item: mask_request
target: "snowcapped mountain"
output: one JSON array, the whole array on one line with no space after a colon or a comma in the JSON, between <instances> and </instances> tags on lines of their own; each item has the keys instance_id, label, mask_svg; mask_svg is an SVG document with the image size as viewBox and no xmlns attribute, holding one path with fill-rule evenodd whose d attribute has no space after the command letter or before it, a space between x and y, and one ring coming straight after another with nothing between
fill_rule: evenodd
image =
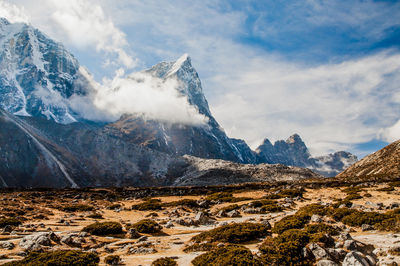
<instances>
[{"instance_id":1,"label":"snowcapped mountain","mask_svg":"<svg viewBox=\"0 0 400 266\"><path fill-rule=\"evenodd\" d=\"M59 43L55 42L35 28L23 23L10 23L4 19L0 20L0 185L16 186L96 186L198 184L213 175L213 184L222 184L224 179L218 180L218 172L231 177L229 183L254 181L250 173L260 171L259 181L272 171L276 178L295 178L318 177L307 170L280 166L262 167L254 167L250 165L259 163L284 164L291 166L307 167L321 173L336 173L355 160L350 154L339 153L319 158L312 158L306 146L297 134L285 141L279 141L272 145L267 139L255 152L242 140L229 138L213 116L203 92L201 81L188 55L184 55L174 62L162 62L142 72L165 82L172 81L177 82L177 91L196 110L206 118L205 124L194 125L170 123L146 119L142 116L125 114L117 121L107 124L92 123L80 117L71 107L71 99L90 94L94 89L87 78L89 74L80 66L78 61ZM210 167L202 172L195 171L200 159L183 155L200 156L202 164ZM222 159L230 162L220 162L224 169L216 169L208 159ZM246 166L230 163L250 164Z\"/></svg>"},{"instance_id":2,"label":"snowcapped mountain","mask_svg":"<svg viewBox=\"0 0 400 266\"><path fill-rule=\"evenodd\" d=\"M78 62L63 46L63 45L52 40L38 30L24 23L10 23L5 19L1 17L0 22L0 107L14 114L26 116L42 116L63 124L74 122L78 120L79 116L70 109L67 99L74 95L84 95L90 90L90 86L82 72L84 71L80 66Z\"/></svg>"},{"instance_id":3,"label":"snowcapped mountain","mask_svg":"<svg viewBox=\"0 0 400 266\"><path fill-rule=\"evenodd\" d=\"M192 125L172 124L155 121L144 120L140 117L132 115L126 115L114 123L108 125L109 130L116 135L121 135L124 139L156 150L178 155L183 155L187 154L203 158L220 159L243 163L255 163L255 157L245 142L231 139L227 136L221 127L212 115L209 109L208 103L204 95L199 75L192 65L190 57L185 54L174 62L162 62L143 72L163 80L176 79L179 85L177 89L182 96L187 98L188 102L193 106L208 119L207 124L196 126Z\"/></svg>"},{"instance_id":4,"label":"snowcapped mountain","mask_svg":"<svg viewBox=\"0 0 400 266\"><path fill-rule=\"evenodd\" d=\"M294 134L285 141L281 140L275 142L274 145L267 139L256 149L258 163L268 163L272 164L277 163L308 168L325 176L334 176L341 172L348 167L358 161L356 156L344 151L337 152L323 156L316 157L312 157L307 147L298 134Z\"/></svg>"}]
</instances>

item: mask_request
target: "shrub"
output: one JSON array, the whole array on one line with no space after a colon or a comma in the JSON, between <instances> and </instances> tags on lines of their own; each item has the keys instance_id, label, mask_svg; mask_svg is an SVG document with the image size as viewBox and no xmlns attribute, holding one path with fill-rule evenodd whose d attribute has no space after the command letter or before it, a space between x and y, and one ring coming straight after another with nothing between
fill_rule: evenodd
<instances>
[{"instance_id":1,"label":"shrub","mask_svg":"<svg viewBox=\"0 0 400 266\"><path fill-rule=\"evenodd\" d=\"M233 194L229 192L217 192L219 193L214 193L206 197L206 200L212 201L229 202L236 202L248 200L251 198L240 197L242 198L237 198L233 197Z\"/></svg>"},{"instance_id":2,"label":"shrub","mask_svg":"<svg viewBox=\"0 0 400 266\"><path fill-rule=\"evenodd\" d=\"M97 254L93 253L89 253L76 250L60 250L56 251L46 252L42 253L32 252L26 257L23 260L10 262L3 265L12 266L68 266L72 265L81 266L93 266L98 265L100 260Z\"/></svg>"},{"instance_id":3,"label":"shrub","mask_svg":"<svg viewBox=\"0 0 400 266\"><path fill-rule=\"evenodd\" d=\"M161 231L162 227L156 222L150 219L144 219L128 227L131 228L135 228L138 232L142 233L146 233L151 234L158 233Z\"/></svg>"},{"instance_id":4,"label":"shrub","mask_svg":"<svg viewBox=\"0 0 400 266\"><path fill-rule=\"evenodd\" d=\"M383 221L388 218L385 214L383 214L375 212L364 212L356 211L349 215L344 217L342 220L343 223L347 225L353 226L357 226L359 227L364 224L375 225L373 224L379 223Z\"/></svg>"},{"instance_id":5,"label":"shrub","mask_svg":"<svg viewBox=\"0 0 400 266\"><path fill-rule=\"evenodd\" d=\"M148 210L160 210L162 209L162 205L160 200L156 199L150 199L146 201L145 202L134 205L132 207L133 210L147 211Z\"/></svg>"},{"instance_id":6,"label":"shrub","mask_svg":"<svg viewBox=\"0 0 400 266\"><path fill-rule=\"evenodd\" d=\"M93 206L91 206L84 204L72 204L74 205L70 205L62 206L60 209L65 212L74 212L78 211L82 212L87 211L92 211L94 210Z\"/></svg>"},{"instance_id":7,"label":"shrub","mask_svg":"<svg viewBox=\"0 0 400 266\"><path fill-rule=\"evenodd\" d=\"M9 218L4 218L0 219L0 228L2 228L9 225L10 226L17 226L21 224L22 224L21 220L17 218L11 217Z\"/></svg>"},{"instance_id":8,"label":"shrub","mask_svg":"<svg viewBox=\"0 0 400 266\"><path fill-rule=\"evenodd\" d=\"M262 253L261 258L263 265L309 265L313 262L306 260L303 256L303 249L309 242L310 238L308 233L303 230L295 229L291 229L284 232L278 236L274 238L268 238L264 241L260 247L260 252Z\"/></svg>"},{"instance_id":9,"label":"shrub","mask_svg":"<svg viewBox=\"0 0 400 266\"><path fill-rule=\"evenodd\" d=\"M345 208L335 208L337 209L333 209L330 213L330 215L334 220L339 221L341 221L344 217L350 215L355 212L357 212L356 210Z\"/></svg>"},{"instance_id":10,"label":"shrub","mask_svg":"<svg viewBox=\"0 0 400 266\"><path fill-rule=\"evenodd\" d=\"M124 231L122 231L122 226L120 223L116 222L106 222L98 223L96 222L85 227L81 230L87 232L93 235L101 236L110 235L120 234Z\"/></svg>"},{"instance_id":11,"label":"shrub","mask_svg":"<svg viewBox=\"0 0 400 266\"><path fill-rule=\"evenodd\" d=\"M262 264L254 257L250 250L245 247L236 245L230 245L223 247L219 247L214 250L210 251L195 258L191 263L195 266L221 266L242 265L248 265L257 266Z\"/></svg>"},{"instance_id":12,"label":"shrub","mask_svg":"<svg viewBox=\"0 0 400 266\"><path fill-rule=\"evenodd\" d=\"M315 204L310 204L300 208L297 212L296 215L306 215L311 217L312 215L317 214L315 215L325 216L328 212L328 208L325 207L320 204L314 203Z\"/></svg>"},{"instance_id":13,"label":"shrub","mask_svg":"<svg viewBox=\"0 0 400 266\"><path fill-rule=\"evenodd\" d=\"M167 257L162 257L164 258L160 258L154 261L153 261L151 265L154 266L176 266L178 265L174 259Z\"/></svg>"},{"instance_id":14,"label":"shrub","mask_svg":"<svg viewBox=\"0 0 400 266\"><path fill-rule=\"evenodd\" d=\"M190 199L182 199L182 200L166 203L163 204L164 207L168 207L185 206L191 208L198 208L199 206L196 200Z\"/></svg>"},{"instance_id":15,"label":"shrub","mask_svg":"<svg viewBox=\"0 0 400 266\"><path fill-rule=\"evenodd\" d=\"M261 208L262 212L268 213L269 212L280 212L284 209L282 207L276 204L270 204L266 205L263 205Z\"/></svg>"},{"instance_id":16,"label":"shrub","mask_svg":"<svg viewBox=\"0 0 400 266\"><path fill-rule=\"evenodd\" d=\"M267 195L265 198L268 199L278 199L287 197L289 198L302 197L305 190L302 188L298 189L285 189L276 193Z\"/></svg>"},{"instance_id":17,"label":"shrub","mask_svg":"<svg viewBox=\"0 0 400 266\"><path fill-rule=\"evenodd\" d=\"M319 224L310 224L306 225L304 229L307 233L311 234L320 233L325 233L331 235L336 235L339 233L338 229L330 225L322 223L317 223Z\"/></svg>"},{"instance_id":18,"label":"shrub","mask_svg":"<svg viewBox=\"0 0 400 266\"><path fill-rule=\"evenodd\" d=\"M304 227L304 225L308 223L310 219L310 216L306 215L290 215L283 218L279 221L275 223L273 228L272 231L274 233L280 234L287 230L292 229L300 229Z\"/></svg>"},{"instance_id":19,"label":"shrub","mask_svg":"<svg viewBox=\"0 0 400 266\"><path fill-rule=\"evenodd\" d=\"M104 262L105 264L110 265L119 265L121 261L121 259L119 255L110 255L106 257L105 256Z\"/></svg>"},{"instance_id":20,"label":"shrub","mask_svg":"<svg viewBox=\"0 0 400 266\"><path fill-rule=\"evenodd\" d=\"M238 223L236 224L231 224L222 226L199 234L193 237L191 241L198 242L196 243L205 241L210 242L240 243L256 240L258 238L264 237L270 234L268 230L268 226L262 224L248 223Z\"/></svg>"}]
</instances>

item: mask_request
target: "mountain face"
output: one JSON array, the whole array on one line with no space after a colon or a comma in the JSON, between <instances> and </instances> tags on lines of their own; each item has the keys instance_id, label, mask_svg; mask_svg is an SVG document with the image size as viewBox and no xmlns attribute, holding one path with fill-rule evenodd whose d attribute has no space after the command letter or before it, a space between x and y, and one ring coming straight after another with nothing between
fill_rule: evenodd
<instances>
[{"instance_id":1,"label":"mountain face","mask_svg":"<svg viewBox=\"0 0 400 266\"><path fill-rule=\"evenodd\" d=\"M42 116L63 124L74 122L78 120L79 116L70 109L67 99L75 95L86 95L90 89L90 84L82 73L84 71L80 66L77 60L64 48L62 44L55 42L36 29L24 23L10 23L5 19L0 19L0 107L14 114L26 116Z\"/></svg>"},{"instance_id":2,"label":"mountain face","mask_svg":"<svg viewBox=\"0 0 400 266\"><path fill-rule=\"evenodd\" d=\"M184 55L175 62L162 62L143 72L166 81L173 79L179 82L178 92L207 119L206 124L198 126L166 123L147 119L136 115L124 115L117 121L105 125L91 122L83 119L70 107L71 99L90 94L93 89L87 79L88 73L81 67L76 59L59 43L55 42L33 27L22 23L10 23L4 19L0 19L0 182L4 187L22 186L27 187L45 186L49 187L120 186L147 186L203 184L207 180L212 184L216 184L274 180L280 178L288 180L320 176L306 170L279 165L267 166L256 166L251 164L262 163L278 163L315 169L334 166L339 169L341 164L336 162L341 155L334 155L321 159L311 158L307 148L298 136L272 144L267 141L255 152L242 140L229 138L212 115L202 89L201 81L188 56ZM205 159L195 159L191 156L201 157ZM259 173L255 177L250 173Z\"/></svg>"},{"instance_id":3,"label":"mountain face","mask_svg":"<svg viewBox=\"0 0 400 266\"><path fill-rule=\"evenodd\" d=\"M208 119L207 124L198 126L177 124L170 124L157 121L145 120L140 117L132 115L126 115L114 123L108 125L108 129L115 134L130 142L174 155L183 155L187 154L203 158L222 159L242 163L255 163L255 156L245 142L228 138L224 131L212 115L209 109L208 103L203 93L201 82L197 72L192 66L190 57L184 55L175 62L162 62L143 72L166 81L169 79L176 79L179 84L178 90L181 96L186 97L189 103Z\"/></svg>"},{"instance_id":4,"label":"mountain face","mask_svg":"<svg viewBox=\"0 0 400 266\"><path fill-rule=\"evenodd\" d=\"M312 157L308 149L298 134L294 134L285 141L281 140L275 142L274 145L267 139L256 149L258 163L266 163L275 164L277 163L308 168L325 176L334 176L336 175L357 161L357 157L347 152L342 151L327 155L318 157Z\"/></svg>"},{"instance_id":5,"label":"mountain face","mask_svg":"<svg viewBox=\"0 0 400 266\"><path fill-rule=\"evenodd\" d=\"M399 140L392 143L380 150L376 152L365 157L359 161L348 168L337 176L339 178L361 178L380 177L384 176L391 177L400 177L400 140Z\"/></svg>"},{"instance_id":6,"label":"mountain face","mask_svg":"<svg viewBox=\"0 0 400 266\"><path fill-rule=\"evenodd\" d=\"M320 176L307 169L277 165L245 165L219 160L217 164L212 160L198 158L187 156L174 156L131 143L108 134L107 128L97 125L91 125L79 122L65 125L39 117L17 117L0 108L0 187L103 187L126 186L164 186L203 185L206 179L208 185L234 184L238 183L283 180L295 180L309 178L320 178Z\"/></svg>"}]
</instances>

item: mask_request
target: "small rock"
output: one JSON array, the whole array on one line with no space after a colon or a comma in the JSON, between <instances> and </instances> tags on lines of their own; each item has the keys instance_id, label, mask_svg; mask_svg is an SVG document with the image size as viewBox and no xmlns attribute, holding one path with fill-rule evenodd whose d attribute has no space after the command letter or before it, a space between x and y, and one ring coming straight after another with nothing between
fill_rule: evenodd
<instances>
[{"instance_id":1,"label":"small rock","mask_svg":"<svg viewBox=\"0 0 400 266\"><path fill-rule=\"evenodd\" d=\"M233 218L240 217L241 217L240 212L236 210L233 210L231 211L227 213L226 212L227 217Z\"/></svg>"},{"instance_id":2,"label":"small rock","mask_svg":"<svg viewBox=\"0 0 400 266\"><path fill-rule=\"evenodd\" d=\"M344 248L348 250L355 250L359 247L358 246L356 242L357 241L351 240L348 240L344 241Z\"/></svg>"},{"instance_id":3,"label":"small rock","mask_svg":"<svg viewBox=\"0 0 400 266\"><path fill-rule=\"evenodd\" d=\"M164 226L165 228L169 228L174 227L174 225L172 221L168 221Z\"/></svg>"},{"instance_id":4,"label":"small rock","mask_svg":"<svg viewBox=\"0 0 400 266\"><path fill-rule=\"evenodd\" d=\"M143 236L139 237L140 238L136 241L138 242L142 242L147 240L149 238L146 236Z\"/></svg>"},{"instance_id":5,"label":"small rock","mask_svg":"<svg viewBox=\"0 0 400 266\"><path fill-rule=\"evenodd\" d=\"M5 242L0 242L0 247L4 249L11 250L16 246L11 242L7 241L3 241Z\"/></svg>"},{"instance_id":6,"label":"small rock","mask_svg":"<svg viewBox=\"0 0 400 266\"><path fill-rule=\"evenodd\" d=\"M311 222L318 223L322 222L322 217L319 215L315 214L311 216Z\"/></svg>"},{"instance_id":7,"label":"small rock","mask_svg":"<svg viewBox=\"0 0 400 266\"><path fill-rule=\"evenodd\" d=\"M366 224L362 224L361 229L362 227L362 231L369 231L374 230L374 227L372 225Z\"/></svg>"},{"instance_id":8,"label":"small rock","mask_svg":"<svg viewBox=\"0 0 400 266\"><path fill-rule=\"evenodd\" d=\"M262 223L260 224L262 224L266 225L267 230L270 230L272 227L268 220L264 220L260 222Z\"/></svg>"},{"instance_id":9,"label":"small rock","mask_svg":"<svg viewBox=\"0 0 400 266\"><path fill-rule=\"evenodd\" d=\"M130 228L127 233L127 238L131 239L135 239L139 238L139 240L141 235L137 232L138 231L134 228Z\"/></svg>"},{"instance_id":10,"label":"small rock","mask_svg":"<svg viewBox=\"0 0 400 266\"><path fill-rule=\"evenodd\" d=\"M316 243L311 243L309 246L309 248L313 254L314 256L317 260L326 259L332 259L326 250Z\"/></svg>"},{"instance_id":11,"label":"small rock","mask_svg":"<svg viewBox=\"0 0 400 266\"><path fill-rule=\"evenodd\" d=\"M352 240L353 239L349 233L347 232L343 232L339 235L338 239L342 241L348 240Z\"/></svg>"},{"instance_id":12,"label":"small rock","mask_svg":"<svg viewBox=\"0 0 400 266\"><path fill-rule=\"evenodd\" d=\"M316 266L338 266L340 265L335 262L331 260L328 260L324 259L326 260L321 260L317 262Z\"/></svg>"}]
</instances>

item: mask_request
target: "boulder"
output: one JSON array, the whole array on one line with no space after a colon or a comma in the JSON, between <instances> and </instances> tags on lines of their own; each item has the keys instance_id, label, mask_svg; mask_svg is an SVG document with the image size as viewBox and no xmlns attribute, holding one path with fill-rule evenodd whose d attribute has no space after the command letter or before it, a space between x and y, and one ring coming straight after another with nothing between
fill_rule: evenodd
<instances>
[{"instance_id":1,"label":"boulder","mask_svg":"<svg viewBox=\"0 0 400 266\"><path fill-rule=\"evenodd\" d=\"M2 241L4 242L0 242L0 247L3 249L12 250L15 246L12 242L6 241Z\"/></svg>"},{"instance_id":2,"label":"boulder","mask_svg":"<svg viewBox=\"0 0 400 266\"><path fill-rule=\"evenodd\" d=\"M313 216L312 214L310 221L315 223L319 223L322 222L322 217L320 215L314 214Z\"/></svg>"},{"instance_id":3,"label":"boulder","mask_svg":"<svg viewBox=\"0 0 400 266\"><path fill-rule=\"evenodd\" d=\"M351 240L347 240L345 241L344 242L344 248L348 250L357 250L358 246L356 242L357 241Z\"/></svg>"},{"instance_id":4,"label":"boulder","mask_svg":"<svg viewBox=\"0 0 400 266\"><path fill-rule=\"evenodd\" d=\"M240 212L236 210L233 210L231 211L227 213L226 212L226 216L232 218L241 217L241 216Z\"/></svg>"},{"instance_id":5,"label":"boulder","mask_svg":"<svg viewBox=\"0 0 400 266\"><path fill-rule=\"evenodd\" d=\"M369 261L365 258L363 254L359 252L352 251L348 253L342 263L342 266L370 266Z\"/></svg>"},{"instance_id":6,"label":"boulder","mask_svg":"<svg viewBox=\"0 0 400 266\"><path fill-rule=\"evenodd\" d=\"M53 232L42 232L44 233L39 233L32 235L26 236L20 241L19 246L23 249L27 251L32 251L41 249L42 246L50 246L52 245L51 241L54 240L52 241L58 242L60 237L56 236Z\"/></svg>"},{"instance_id":7,"label":"boulder","mask_svg":"<svg viewBox=\"0 0 400 266\"><path fill-rule=\"evenodd\" d=\"M316 260L331 259L331 257L326 250L316 243L311 243L309 246L309 248L312 253L316 259Z\"/></svg>"},{"instance_id":8,"label":"boulder","mask_svg":"<svg viewBox=\"0 0 400 266\"><path fill-rule=\"evenodd\" d=\"M323 259L325 260L319 260L316 264L316 266L338 266L340 265L335 262L331 260Z\"/></svg>"}]
</instances>

